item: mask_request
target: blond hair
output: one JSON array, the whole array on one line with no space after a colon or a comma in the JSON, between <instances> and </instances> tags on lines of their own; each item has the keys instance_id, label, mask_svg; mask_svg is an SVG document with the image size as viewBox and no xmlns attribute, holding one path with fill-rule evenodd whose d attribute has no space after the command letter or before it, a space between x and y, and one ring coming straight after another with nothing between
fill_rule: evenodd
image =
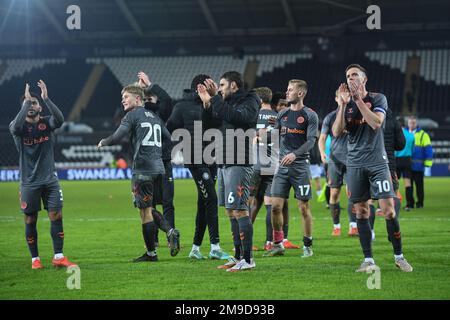
<instances>
[{"instance_id":1,"label":"blond hair","mask_svg":"<svg viewBox=\"0 0 450 320\"><path fill-rule=\"evenodd\" d=\"M126 92L140 97L142 101L143 99L144 101L144 90L140 87L139 86L134 84L131 84L124 87L123 88L121 92L122 95Z\"/></svg>"},{"instance_id":2,"label":"blond hair","mask_svg":"<svg viewBox=\"0 0 450 320\"><path fill-rule=\"evenodd\" d=\"M296 79L291 79L289 82L289 84L293 84L297 85L298 88L306 94L308 90L308 86L306 82L307 81Z\"/></svg>"}]
</instances>

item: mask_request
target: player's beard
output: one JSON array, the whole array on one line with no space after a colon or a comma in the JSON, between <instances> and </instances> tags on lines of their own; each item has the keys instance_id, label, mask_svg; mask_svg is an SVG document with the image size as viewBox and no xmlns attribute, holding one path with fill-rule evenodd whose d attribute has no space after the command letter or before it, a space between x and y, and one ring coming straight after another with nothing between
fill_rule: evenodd
<instances>
[{"instance_id":1,"label":"player's beard","mask_svg":"<svg viewBox=\"0 0 450 320\"><path fill-rule=\"evenodd\" d=\"M29 109L27 115L27 117L34 119L36 119L40 114L40 112L36 110L32 109Z\"/></svg>"}]
</instances>

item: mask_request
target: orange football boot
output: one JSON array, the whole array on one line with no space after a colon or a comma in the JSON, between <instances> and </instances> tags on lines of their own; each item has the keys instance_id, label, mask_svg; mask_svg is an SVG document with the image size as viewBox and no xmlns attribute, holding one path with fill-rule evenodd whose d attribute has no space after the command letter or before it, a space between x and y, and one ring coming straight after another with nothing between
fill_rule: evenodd
<instances>
[{"instance_id":1,"label":"orange football boot","mask_svg":"<svg viewBox=\"0 0 450 320\"><path fill-rule=\"evenodd\" d=\"M287 239L283 241L283 245L285 249L298 249L301 247L296 245L295 245L288 240Z\"/></svg>"},{"instance_id":2,"label":"orange football boot","mask_svg":"<svg viewBox=\"0 0 450 320\"><path fill-rule=\"evenodd\" d=\"M67 258L68 257L64 257L60 259L53 259L52 261L52 265L55 267L65 267L78 266L74 263L70 262Z\"/></svg>"},{"instance_id":3,"label":"orange football boot","mask_svg":"<svg viewBox=\"0 0 450 320\"><path fill-rule=\"evenodd\" d=\"M332 236L337 236L335 237L341 236L341 228L333 228Z\"/></svg>"},{"instance_id":4,"label":"orange football boot","mask_svg":"<svg viewBox=\"0 0 450 320\"><path fill-rule=\"evenodd\" d=\"M38 259L33 262L32 263L32 269L42 269L43 267L43 265L42 265L40 260Z\"/></svg>"},{"instance_id":5,"label":"orange football boot","mask_svg":"<svg viewBox=\"0 0 450 320\"><path fill-rule=\"evenodd\" d=\"M348 236L359 236L358 230L357 227L353 227L349 229Z\"/></svg>"}]
</instances>

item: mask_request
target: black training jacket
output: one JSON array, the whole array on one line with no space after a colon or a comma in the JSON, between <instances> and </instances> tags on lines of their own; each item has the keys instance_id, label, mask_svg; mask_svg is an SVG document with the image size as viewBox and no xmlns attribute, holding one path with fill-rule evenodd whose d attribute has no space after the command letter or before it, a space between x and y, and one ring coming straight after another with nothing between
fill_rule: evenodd
<instances>
[{"instance_id":1,"label":"black training jacket","mask_svg":"<svg viewBox=\"0 0 450 320\"><path fill-rule=\"evenodd\" d=\"M249 129L253 129L253 137L256 133L256 126L260 104L260 100L254 91L246 92L240 89L224 101L218 94L211 99L211 106L207 109L202 109L202 117L203 125L207 128L218 128L222 132L223 140L223 156L218 155L216 158L216 164L222 164L226 166L237 165L242 165L247 166L252 165L251 157L252 149L252 139L246 138L245 145L242 150L238 150L237 137L235 137L229 143L233 142L234 148L234 156L231 158L231 151L226 149L227 144L226 129L241 129L245 132ZM241 156L245 161L239 161ZM240 155L237 153L245 153Z\"/></svg>"}]
</instances>

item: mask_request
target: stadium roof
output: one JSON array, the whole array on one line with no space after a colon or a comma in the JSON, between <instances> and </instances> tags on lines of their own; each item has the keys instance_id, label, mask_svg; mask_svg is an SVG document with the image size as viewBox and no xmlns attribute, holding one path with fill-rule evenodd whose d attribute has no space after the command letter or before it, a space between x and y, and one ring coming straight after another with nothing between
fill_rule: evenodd
<instances>
[{"instance_id":1,"label":"stadium roof","mask_svg":"<svg viewBox=\"0 0 450 320\"><path fill-rule=\"evenodd\" d=\"M140 43L156 39L160 40L215 39L244 36L268 36L311 35L353 33L366 31L367 8L372 2L381 8L382 24L383 31L395 30L414 31L450 29L450 2L443 0L411 1L391 0L368 1L354 0L94 0L0 0L0 44L5 45L75 43L79 44L106 43L113 41L134 41ZM79 5L81 12L81 30L69 31L66 26L67 7L73 4Z\"/></svg>"}]
</instances>

